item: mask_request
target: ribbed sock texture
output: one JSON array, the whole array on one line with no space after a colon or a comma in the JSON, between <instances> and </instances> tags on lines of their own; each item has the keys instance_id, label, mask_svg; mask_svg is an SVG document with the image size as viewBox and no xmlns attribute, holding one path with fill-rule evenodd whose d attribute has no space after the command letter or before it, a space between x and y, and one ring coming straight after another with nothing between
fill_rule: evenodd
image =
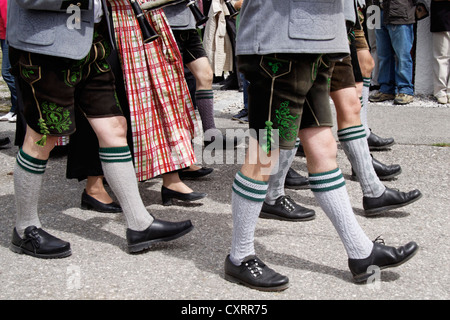
<instances>
[{"instance_id":1,"label":"ribbed sock texture","mask_svg":"<svg viewBox=\"0 0 450 320\"><path fill-rule=\"evenodd\" d=\"M279 161L279 165L275 167L276 171L272 173L269 179L268 184L268 191L266 197L265 202L270 205L274 205L277 198L285 195L285 191L284 186L286 177L289 170L295 157L296 152L300 142L297 140L296 146L291 150L280 150Z\"/></svg>"},{"instance_id":2,"label":"ribbed sock texture","mask_svg":"<svg viewBox=\"0 0 450 320\"><path fill-rule=\"evenodd\" d=\"M363 78L363 84L361 100L361 107L362 105L360 116L361 122L364 127L366 134L367 138L370 134L370 129L368 123L368 118L369 98L369 94L371 78Z\"/></svg>"},{"instance_id":3,"label":"ribbed sock texture","mask_svg":"<svg viewBox=\"0 0 450 320\"><path fill-rule=\"evenodd\" d=\"M15 227L19 235L23 237L24 230L29 226L34 225L40 229L41 225L38 214L38 205L42 182L47 163L47 160L41 160L31 157L20 149L16 158L16 162L14 170L14 187L16 207L17 211Z\"/></svg>"},{"instance_id":4,"label":"ribbed sock texture","mask_svg":"<svg viewBox=\"0 0 450 320\"><path fill-rule=\"evenodd\" d=\"M316 200L331 221L333 225L340 237L349 258L354 259L362 259L368 257L372 252L373 244L364 232L357 221L352 208L345 184L345 181L339 168L328 172L313 174L309 174L310 185Z\"/></svg>"},{"instance_id":5,"label":"ribbed sock texture","mask_svg":"<svg viewBox=\"0 0 450 320\"><path fill-rule=\"evenodd\" d=\"M356 174L360 183L362 190L364 196L371 197L378 197L382 195L385 190L385 187L378 177L374 169L364 129L362 125L338 130L337 134L342 147Z\"/></svg>"},{"instance_id":6,"label":"ribbed sock texture","mask_svg":"<svg viewBox=\"0 0 450 320\"><path fill-rule=\"evenodd\" d=\"M232 203L233 223L232 242L230 256L230 260L236 265L240 265L245 257L255 254L254 245L254 234L257 222L267 190L267 183L263 181L257 181L249 178L238 172L235 177L232 189Z\"/></svg>"},{"instance_id":7,"label":"ribbed sock texture","mask_svg":"<svg viewBox=\"0 0 450 320\"><path fill-rule=\"evenodd\" d=\"M201 119L204 132L210 129L216 129L214 117L214 95L213 90L197 90L195 93L197 108L199 112Z\"/></svg>"},{"instance_id":8,"label":"ribbed sock texture","mask_svg":"<svg viewBox=\"0 0 450 320\"><path fill-rule=\"evenodd\" d=\"M105 177L109 185L116 196L121 206L126 219L128 228L137 231L142 231L148 228L153 221L153 217L150 215L142 201L139 191L135 172L129 147L125 147L109 148L99 148L99 154Z\"/></svg>"}]
</instances>

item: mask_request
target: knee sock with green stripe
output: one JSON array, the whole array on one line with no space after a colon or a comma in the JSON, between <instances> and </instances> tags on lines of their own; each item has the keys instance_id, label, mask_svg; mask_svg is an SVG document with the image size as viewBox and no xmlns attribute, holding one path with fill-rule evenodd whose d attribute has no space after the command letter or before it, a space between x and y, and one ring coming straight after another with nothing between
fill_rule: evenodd
<instances>
[{"instance_id":1,"label":"knee sock with green stripe","mask_svg":"<svg viewBox=\"0 0 450 320\"><path fill-rule=\"evenodd\" d=\"M342 147L354 170L362 188L363 195L369 197L378 197L382 195L385 190L385 187L378 177L374 169L372 159L367 142L365 131L362 125L338 130L337 134Z\"/></svg>"},{"instance_id":2,"label":"knee sock with green stripe","mask_svg":"<svg viewBox=\"0 0 450 320\"><path fill-rule=\"evenodd\" d=\"M370 129L368 123L368 118L369 98L369 94L371 78L363 78L363 84L361 100L361 111L360 116L361 122L364 127L366 134L367 138L370 134Z\"/></svg>"},{"instance_id":3,"label":"knee sock with green stripe","mask_svg":"<svg viewBox=\"0 0 450 320\"><path fill-rule=\"evenodd\" d=\"M277 198L285 195L284 184L285 186L285 179L295 157L296 152L300 143L299 138L294 148L290 150L280 150L279 161L279 165L275 166L276 172L272 172L268 182L268 191L266 197L265 202L270 205L274 205Z\"/></svg>"},{"instance_id":4,"label":"knee sock with green stripe","mask_svg":"<svg viewBox=\"0 0 450 320\"><path fill-rule=\"evenodd\" d=\"M47 163L47 160L41 160L31 157L20 149L17 156L14 171L14 187L16 207L17 211L15 227L19 235L22 236L25 229L29 226L33 225L40 228L41 224L38 215L38 203L41 190L41 186Z\"/></svg>"},{"instance_id":5,"label":"knee sock with green stripe","mask_svg":"<svg viewBox=\"0 0 450 320\"><path fill-rule=\"evenodd\" d=\"M354 259L362 259L368 257L371 253L373 247L373 243L366 235L357 221L350 202L345 184L345 181L339 168L328 172L309 174L309 181L315 198L332 223L340 237L349 258Z\"/></svg>"},{"instance_id":6,"label":"knee sock with green stripe","mask_svg":"<svg viewBox=\"0 0 450 320\"><path fill-rule=\"evenodd\" d=\"M195 93L195 97L197 106L201 119L204 132L211 129L216 129L214 117L214 94L212 89L210 90L197 90Z\"/></svg>"},{"instance_id":7,"label":"knee sock with green stripe","mask_svg":"<svg viewBox=\"0 0 450 320\"><path fill-rule=\"evenodd\" d=\"M243 260L248 256L255 254L254 245L254 234L257 222L267 190L267 182L254 180L245 176L239 171L235 177L232 189L232 203L233 223L232 242L230 256L230 260L236 265L240 265Z\"/></svg>"},{"instance_id":8,"label":"knee sock with green stripe","mask_svg":"<svg viewBox=\"0 0 450 320\"><path fill-rule=\"evenodd\" d=\"M132 161L132 157L128 146L123 147L107 148L99 148L99 154L105 177L109 185L116 196L123 210L127 223L128 228L135 231L142 231L148 228L153 221L153 217L150 215L142 201L139 191L134 167Z\"/></svg>"}]
</instances>

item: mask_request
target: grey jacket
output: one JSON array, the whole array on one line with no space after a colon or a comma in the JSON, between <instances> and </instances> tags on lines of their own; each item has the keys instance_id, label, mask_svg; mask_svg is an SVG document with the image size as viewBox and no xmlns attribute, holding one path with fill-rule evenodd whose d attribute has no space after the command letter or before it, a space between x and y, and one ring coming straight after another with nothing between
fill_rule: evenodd
<instances>
[{"instance_id":1,"label":"grey jacket","mask_svg":"<svg viewBox=\"0 0 450 320\"><path fill-rule=\"evenodd\" d=\"M240 12L241 16L240 24L237 36L237 45L236 52L240 55L257 54L261 55L273 53L349 53L349 49L344 12L344 2L348 0L256 0L245 0Z\"/></svg>"},{"instance_id":2,"label":"grey jacket","mask_svg":"<svg viewBox=\"0 0 450 320\"><path fill-rule=\"evenodd\" d=\"M93 0L8 0L7 40L10 46L18 49L30 52L61 57L69 58L77 60L81 59L87 55L92 45L94 24L94 19ZM80 28L68 28L68 21L73 14L71 11L67 14L66 9L70 4L79 5L81 15ZM108 11L104 7L104 12Z\"/></svg>"},{"instance_id":3,"label":"grey jacket","mask_svg":"<svg viewBox=\"0 0 450 320\"><path fill-rule=\"evenodd\" d=\"M172 29L179 30L183 30L196 29L196 22L194 17L190 10L186 5L186 3L182 3L178 4L164 7L164 12L167 18Z\"/></svg>"}]
</instances>

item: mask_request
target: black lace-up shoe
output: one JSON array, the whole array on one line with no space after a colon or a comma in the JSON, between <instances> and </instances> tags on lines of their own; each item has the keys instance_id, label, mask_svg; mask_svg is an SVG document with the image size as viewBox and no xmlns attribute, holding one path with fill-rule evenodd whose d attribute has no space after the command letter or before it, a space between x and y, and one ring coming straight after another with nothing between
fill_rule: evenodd
<instances>
[{"instance_id":1,"label":"black lace-up shoe","mask_svg":"<svg viewBox=\"0 0 450 320\"><path fill-rule=\"evenodd\" d=\"M383 181L391 180L402 172L401 166L397 164L390 165L386 165L384 164L372 157L372 162L374 169L375 173L376 173L378 178ZM357 181L358 179L355 172L354 171L352 167L352 174L351 178L352 180Z\"/></svg>"},{"instance_id":2,"label":"black lace-up shoe","mask_svg":"<svg viewBox=\"0 0 450 320\"><path fill-rule=\"evenodd\" d=\"M193 226L190 220L175 222L171 222L155 219L154 220L151 225L146 229L142 231L138 231L127 229L126 234L128 245L128 249L130 253L134 253L148 249L153 244L161 242L174 240L186 234L192 230Z\"/></svg>"},{"instance_id":3,"label":"black lace-up shoe","mask_svg":"<svg viewBox=\"0 0 450 320\"><path fill-rule=\"evenodd\" d=\"M374 241L374 245L370 256L364 259L349 259L348 264L353 276L354 282L361 282L366 280L374 273L376 268L380 270L398 266L404 263L413 257L417 253L419 246L414 242L410 242L403 246L397 248L384 245L384 241L381 243L376 242L378 238Z\"/></svg>"},{"instance_id":4,"label":"black lace-up shoe","mask_svg":"<svg viewBox=\"0 0 450 320\"><path fill-rule=\"evenodd\" d=\"M380 197L376 198L369 197L363 196L363 206L366 215L370 216L384 211L393 209L405 206L414 202L421 198L422 196L421 192L417 189L412 191L407 192L407 193L392 189L386 187L386 189Z\"/></svg>"},{"instance_id":5,"label":"black lace-up shoe","mask_svg":"<svg viewBox=\"0 0 450 320\"><path fill-rule=\"evenodd\" d=\"M10 248L13 252L32 256L45 259L58 258L63 258L71 255L70 243L57 238L49 234L40 228L34 226L30 226L25 229L24 238L21 238L17 232L16 228L14 228Z\"/></svg>"},{"instance_id":6,"label":"black lace-up shoe","mask_svg":"<svg viewBox=\"0 0 450 320\"><path fill-rule=\"evenodd\" d=\"M393 138L382 138L371 132L368 138L367 139L370 151L376 151L383 150L387 149L392 146L395 142Z\"/></svg>"},{"instance_id":7,"label":"black lace-up shoe","mask_svg":"<svg viewBox=\"0 0 450 320\"><path fill-rule=\"evenodd\" d=\"M246 257L239 267L235 265L231 262L229 255L225 259L225 279L231 282L242 284L251 288L263 291L281 291L287 289L289 285L289 278L276 272L267 266L259 259L255 256Z\"/></svg>"},{"instance_id":8,"label":"black lace-up shoe","mask_svg":"<svg viewBox=\"0 0 450 320\"><path fill-rule=\"evenodd\" d=\"M295 203L290 196L286 195L285 196L281 196L276 200L274 205L270 205L264 202L260 214L260 218L280 220L289 221L304 221L311 220L315 218L315 211L301 206Z\"/></svg>"},{"instance_id":9,"label":"black lace-up shoe","mask_svg":"<svg viewBox=\"0 0 450 320\"><path fill-rule=\"evenodd\" d=\"M309 189L310 187L308 178L301 175L291 168L289 168L285 181L285 188L292 189Z\"/></svg>"}]
</instances>

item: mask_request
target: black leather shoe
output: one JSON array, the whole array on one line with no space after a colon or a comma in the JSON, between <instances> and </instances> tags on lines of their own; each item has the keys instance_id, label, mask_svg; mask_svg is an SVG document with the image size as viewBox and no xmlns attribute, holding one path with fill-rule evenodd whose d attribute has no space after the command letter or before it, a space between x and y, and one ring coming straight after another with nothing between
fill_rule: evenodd
<instances>
[{"instance_id":1,"label":"black leather shoe","mask_svg":"<svg viewBox=\"0 0 450 320\"><path fill-rule=\"evenodd\" d=\"M85 189L82 194L81 204L81 208L85 210L91 210L99 212L108 213L118 213L122 212L122 209L120 205L115 202L112 202L108 204L103 203L97 200L86 193Z\"/></svg>"},{"instance_id":2,"label":"black leather shoe","mask_svg":"<svg viewBox=\"0 0 450 320\"><path fill-rule=\"evenodd\" d=\"M370 256L364 259L349 259L348 264L353 276L354 282L361 282L367 280L375 271L371 272L367 269L372 266L378 267L380 270L398 266L404 263L410 259L416 254L419 247L415 242L410 242L405 245L398 248L388 246L375 242Z\"/></svg>"},{"instance_id":3,"label":"black leather shoe","mask_svg":"<svg viewBox=\"0 0 450 320\"><path fill-rule=\"evenodd\" d=\"M296 152L296 156L305 157L305 153L302 145L301 143L298 147L297 151Z\"/></svg>"},{"instance_id":4,"label":"black leather shoe","mask_svg":"<svg viewBox=\"0 0 450 320\"><path fill-rule=\"evenodd\" d=\"M287 289L289 285L289 281L288 277L282 275L271 269L255 256L250 256L243 261L240 266L235 266L231 261L228 254L225 261L225 279L234 283L239 283L251 288L263 291L281 291Z\"/></svg>"},{"instance_id":5,"label":"black leather shoe","mask_svg":"<svg viewBox=\"0 0 450 320\"><path fill-rule=\"evenodd\" d=\"M382 138L378 136L371 131L370 135L367 139L370 151L375 151L384 150L390 147L395 143L393 138Z\"/></svg>"},{"instance_id":6,"label":"black leather shoe","mask_svg":"<svg viewBox=\"0 0 450 320\"><path fill-rule=\"evenodd\" d=\"M372 156L372 162L375 172L380 180L384 181L391 180L402 172L401 166L397 164L391 165L386 165L377 160ZM355 172L354 171L352 167L352 174L351 179L355 181L359 180L358 179Z\"/></svg>"},{"instance_id":7,"label":"black leather shoe","mask_svg":"<svg viewBox=\"0 0 450 320\"><path fill-rule=\"evenodd\" d=\"M227 149L236 149L236 148L239 143L237 137L233 137L233 139L231 139L223 135L216 135L218 136L213 136L212 135L211 140L204 140L204 144L205 148L212 144L215 148L220 150ZM216 142L216 138L217 139L221 140L218 142Z\"/></svg>"},{"instance_id":8,"label":"black leather shoe","mask_svg":"<svg viewBox=\"0 0 450 320\"><path fill-rule=\"evenodd\" d=\"M5 138L0 138L0 147L3 147L9 144L10 142L10 141L9 137L3 137Z\"/></svg>"},{"instance_id":9,"label":"black leather shoe","mask_svg":"<svg viewBox=\"0 0 450 320\"><path fill-rule=\"evenodd\" d=\"M286 176L284 187L290 189L309 189L310 187L308 178L301 175L291 168L290 167Z\"/></svg>"},{"instance_id":10,"label":"black leather shoe","mask_svg":"<svg viewBox=\"0 0 450 320\"><path fill-rule=\"evenodd\" d=\"M363 197L363 206L366 215L373 215L383 211L398 208L407 205L416 201L422 197L422 195L420 191L416 189L407 193L392 189L386 187L385 191L380 197L376 198L367 197Z\"/></svg>"},{"instance_id":11,"label":"black leather shoe","mask_svg":"<svg viewBox=\"0 0 450 320\"><path fill-rule=\"evenodd\" d=\"M169 189L166 187L162 186L161 191L163 205L167 206L173 204L173 199L175 199L189 202L198 200L203 198L207 196L207 194L198 192L184 193L179 192Z\"/></svg>"},{"instance_id":12,"label":"black leather shoe","mask_svg":"<svg viewBox=\"0 0 450 320\"><path fill-rule=\"evenodd\" d=\"M194 228L190 220L175 222L171 222L155 219L154 220L151 225L145 230L141 231L135 231L127 228L126 235L129 253L134 253L148 249L152 244L174 240L190 232Z\"/></svg>"},{"instance_id":13,"label":"black leather shoe","mask_svg":"<svg viewBox=\"0 0 450 320\"><path fill-rule=\"evenodd\" d=\"M25 229L24 238L21 238L17 232L16 228L14 228L10 248L10 250L16 253L29 255L34 257L46 259L59 258L67 257L71 255L70 243L57 238L49 234L42 229L35 226L30 226Z\"/></svg>"},{"instance_id":14,"label":"black leather shoe","mask_svg":"<svg viewBox=\"0 0 450 320\"><path fill-rule=\"evenodd\" d=\"M182 179L195 179L206 176L207 175L213 172L214 169L212 168L203 167L195 171L187 170L189 168L178 170L179 177Z\"/></svg>"},{"instance_id":15,"label":"black leather shoe","mask_svg":"<svg viewBox=\"0 0 450 320\"><path fill-rule=\"evenodd\" d=\"M286 196L281 196L276 200L274 205L270 205L264 202L260 213L260 218L280 220L289 221L304 221L311 220L315 218L315 211L301 206L295 203L289 196L285 195Z\"/></svg>"}]
</instances>

